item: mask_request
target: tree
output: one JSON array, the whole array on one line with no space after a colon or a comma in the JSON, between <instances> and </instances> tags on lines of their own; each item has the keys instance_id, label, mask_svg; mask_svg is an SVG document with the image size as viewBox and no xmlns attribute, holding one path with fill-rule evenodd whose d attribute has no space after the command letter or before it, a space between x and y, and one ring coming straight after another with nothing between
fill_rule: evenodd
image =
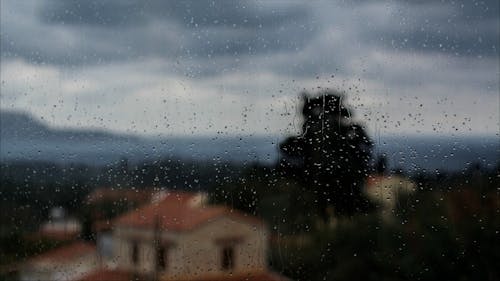
<instances>
[{"instance_id":1,"label":"tree","mask_svg":"<svg viewBox=\"0 0 500 281\"><path fill-rule=\"evenodd\" d=\"M279 145L282 157L280 165L286 175L297 178L302 184L305 192L311 191L316 195L318 206L318 211L324 220L328 219L331 208L336 215L350 215L368 209L369 203L362 195L361 190L365 179L370 169L371 151L372 143L362 126L353 122L351 109L344 105L342 95L336 92L326 91L313 96L306 93L303 94L303 105L302 109L303 123L301 135L289 137Z\"/></svg>"}]
</instances>

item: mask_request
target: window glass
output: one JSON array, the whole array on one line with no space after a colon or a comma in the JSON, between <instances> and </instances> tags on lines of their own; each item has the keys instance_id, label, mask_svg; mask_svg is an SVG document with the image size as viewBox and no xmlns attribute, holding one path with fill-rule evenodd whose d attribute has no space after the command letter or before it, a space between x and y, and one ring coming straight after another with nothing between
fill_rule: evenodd
<instances>
[{"instance_id":1,"label":"window glass","mask_svg":"<svg viewBox=\"0 0 500 281\"><path fill-rule=\"evenodd\" d=\"M223 270L228 270L233 269L234 265L234 248L231 246L227 246L222 249L222 259L221 266Z\"/></svg>"},{"instance_id":2,"label":"window glass","mask_svg":"<svg viewBox=\"0 0 500 281\"><path fill-rule=\"evenodd\" d=\"M196 280L200 278L273 280L500 280L499 259L500 199L500 7L499 0L356 0L307 1L187 0L183 1L141 0L0 0L0 280Z\"/></svg>"},{"instance_id":3,"label":"window glass","mask_svg":"<svg viewBox=\"0 0 500 281\"><path fill-rule=\"evenodd\" d=\"M132 241L131 244L131 261L133 265L137 265L139 262L139 246L137 242L136 241Z\"/></svg>"},{"instance_id":4,"label":"window glass","mask_svg":"<svg viewBox=\"0 0 500 281\"><path fill-rule=\"evenodd\" d=\"M164 246L160 246L156 248L156 260L157 266L160 270L164 270L167 266L167 259L166 254L167 254Z\"/></svg>"}]
</instances>

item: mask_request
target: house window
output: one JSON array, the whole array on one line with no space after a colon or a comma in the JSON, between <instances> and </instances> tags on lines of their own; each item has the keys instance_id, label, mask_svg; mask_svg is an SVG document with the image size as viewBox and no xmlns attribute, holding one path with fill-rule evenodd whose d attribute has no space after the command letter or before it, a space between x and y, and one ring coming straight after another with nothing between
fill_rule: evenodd
<instances>
[{"instance_id":1,"label":"house window","mask_svg":"<svg viewBox=\"0 0 500 281\"><path fill-rule=\"evenodd\" d=\"M221 266L222 270L230 270L234 268L234 247L230 246L226 246L222 248L221 262Z\"/></svg>"},{"instance_id":2,"label":"house window","mask_svg":"<svg viewBox=\"0 0 500 281\"><path fill-rule=\"evenodd\" d=\"M166 250L164 246L161 246L156 249L156 264L158 269L163 270L166 268L167 263Z\"/></svg>"},{"instance_id":3,"label":"house window","mask_svg":"<svg viewBox=\"0 0 500 281\"><path fill-rule=\"evenodd\" d=\"M136 265L138 263L139 255L139 250L138 243L135 241L133 241L131 247L131 258L132 264Z\"/></svg>"}]
</instances>

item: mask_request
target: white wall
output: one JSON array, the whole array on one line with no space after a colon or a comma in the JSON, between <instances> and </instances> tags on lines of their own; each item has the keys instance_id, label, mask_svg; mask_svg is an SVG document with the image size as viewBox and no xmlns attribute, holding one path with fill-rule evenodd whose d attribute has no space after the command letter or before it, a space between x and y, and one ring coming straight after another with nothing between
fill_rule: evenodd
<instances>
[{"instance_id":1,"label":"white wall","mask_svg":"<svg viewBox=\"0 0 500 281\"><path fill-rule=\"evenodd\" d=\"M242 241L234 245L234 266L233 273L238 272L258 271L266 269L269 233L262 225L255 225L223 216L211 222L204 224L193 230L184 232L171 232L163 231L162 240L172 241L176 245L167 250L167 267L164 273L164 277L177 279L195 276L219 275L224 272L221 268L221 255L222 245L215 243L217 239L241 237ZM144 273L153 273L156 259L153 242L154 237L152 230L126 228L117 228L114 234L115 244L115 259L117 267ZM139 242L139 263L134 266L131 262L132 251L130 242L134 239Z\"/></svg>"}]
</instances>

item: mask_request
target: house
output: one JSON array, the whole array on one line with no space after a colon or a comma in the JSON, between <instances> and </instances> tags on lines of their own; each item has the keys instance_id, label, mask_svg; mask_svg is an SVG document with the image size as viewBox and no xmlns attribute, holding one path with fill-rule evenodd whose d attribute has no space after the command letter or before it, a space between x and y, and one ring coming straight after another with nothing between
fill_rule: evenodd
<instances>
[{"instance_id":1,"label":"house","mask_svg":"<svg viewBox=\"0 0 500 281\"><path fill-rule=\"evenodd\" d=\"M66 281L75 280L87 274L96 270L99 266L99 259L95 247L91 244L83 242L76 242L69 245L60 247L32 258L22 265L19 271L19 280L24 281L41 280Z\"/></svg>"},{"instance_id":2,"label":"house","mask_svg":"<svg viewBox=\"0 0 500 281\"><path fill-rule=\"evenodd\" d=\"M415 192L416 184L404 176L396 175L370 175L365 185L364 192L368 199L377 205L380 209L380 213L386 220L391 220L398 198L403 195L407 195Z\"/></svg>"},{"instance_id":3,"label":"house","mask_svg":"<svg viewBox=\"0 0 500 281\"><path fill-rule=\"evenodd\" d=\"M47 252L28 261L20 271L20 280L65 280L95 281L164 280L182 280L205 281L220 280L237 281L241 280L284 281L290 279L268 270L267 259L269 233L266 225L262 220L224 206L213 206L206 203L206 195L201 193L179 192L158 192L152 196L151 202L121 215L111 221L111 240L105 243L112 246L107 256L90 244L79 242ZM98 238L97 245L101 245Z\"/></svg>"},{"instance_id":4,"label":"house","mask_svg":"<svg viewBox=\"0 0 500 281\"><path fill-rule=\"evenodd\" d=\"M217 276L209 276L205 278L202 277L193 280L199 281L267 281L288 281L290 280L276 273L268 272L249 272L249 273L233 275ZM127 271L111 270L102 269L102 270L96 271L76 281L130 281L149 280L153 279L144 279L139 276ZM169 280L167 279L157 279L160 280ZM194 279L186 279L188 280L192 280Z\"/></svg>"},{"instance_id":5,"label":"house","mask_svg":"<svg viewBox=\"0 0 500 281\"><path fill-rule=\"evenodd\" d=\"M151 204L122 216L115 221L114 233L115 257L114 262L118 270L131 272L144 276L158 276L163 280L201 280L215 278L261 274L267 273L266 259L269 235L264 223L256 218L225 207L217 206L205 206L202 194L179 192L167 193L163 198Z\"/></svg>"},{"instance_id":6,"label":"house","mask_svg":"<svg viewBox=\"0 0 500 281\"><path fill-rule=\"evenodd\" d=\"M151 188L140 189L132 188L120 188L103 187L95 189L87 195L86 204L90 211L90 229L85 230L90 231L97 237L97 247L100 255L105 258L109 257L112 253L111 245L112 241L112 234L113 220L115 217L128 211L151 202L159 192Z\"/></svg>"},{"instance_id":7,"label":"house","mask_svg":"<svg viewBox=\"0 0 500 281\"><path fill-rule=\"evenodd\" d=\"M267 266L267 259L269 232L264 222L257 218L223 206L211 206L206 204L206 196L200 193L178 192L168 192L162 194L149 204L124 214L115 219L113 223L113 255L104 261L101 269L85 276L80 280L130 280L131 278L159 280L283 280L289 280L278 274L270 272Z\"/></svg>"},{"instance_id":8,"label":"house","mask_svg":"<svg viewBox=\"0 0 500 281\"><path fill-rule=\"evenodd\" d=\"M49 215L49 220L43 223L40 227L38 234L39 237L55 240L59 240L63 241L68 240L74 240L80 235L82 227L80 221L75 218L71 217L67 215L65 210L61 207L55 207L50 210Z\"/></svg>"}]
</instances>

